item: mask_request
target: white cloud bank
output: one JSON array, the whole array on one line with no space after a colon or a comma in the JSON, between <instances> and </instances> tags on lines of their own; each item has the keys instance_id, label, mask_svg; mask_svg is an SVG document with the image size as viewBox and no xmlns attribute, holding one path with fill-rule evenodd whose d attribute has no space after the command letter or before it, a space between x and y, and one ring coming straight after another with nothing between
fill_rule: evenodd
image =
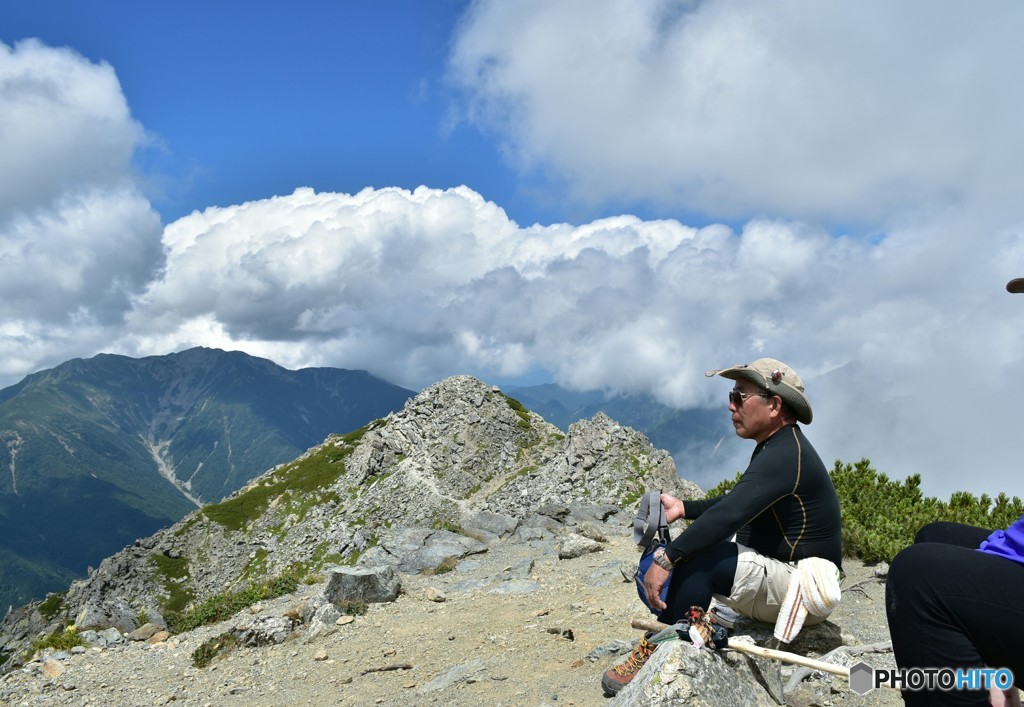
<instances>
[{"instance_id":1,"label":"white cloud bank","mask_svg":"<svg viewBox=\"0 0 1024 707\"><path fill-rule=\"evenodd\" d=\"M150 280L160 263L160 219L136 187L130 159L144 139L143 129L132 119L112 67L92 64L70 50L49 48L35 41L25 41L12 48L0 42L0 300L4 309L0 321L0 376L26 374L38 362L55 362L99 348L110 340L110 327L120 330L121 317L130 305L130 297Z\"/></svg>"},{"instance_id":2,"label":"white cloud bank","mask_svg":"<svg viewBox=\"0 0 1024 707\"><path fill-rule=\"evenodd\" d=\"M867 223L976 200L1007 205L1020 194L1024 94L1014 89L1024 62L1024 46L1017 41L1024 5L1004 0L982 5L930 0L886 1L695 0L567 0L563 2L482 0L473 5L460 30L451 59L454 78L470 99L470 116L505 139L510 155L522 165L550 170L562 178L570 195L589 202L631 199L724 217L756 214Z\"/></svg>"},{"instance_id":3,"label":"white cloud bank","mask_svg":"<svg viewBox=\"0 0 1024 707\"><path fill-rule=\"evenodd\" d=\"M866 259L868 248L776 222L753 222L739 235L720 225L697 230L673 221L644 222L626 215L584 225L519 228L500 208L465 187L449 190L368 189L356 195L318 193L302 188L291 195L193 214L166 228L167 269L140 299L129 321L139 341L159 336L157 348L215 340L263 345L268 356L294 364L343 360L414 388L455 371L472 370L513 378L540 366L571 387L653 391L672 404L693 405L708 399L701 373L716 352L739 354L780 338L812 304L823 284L835 281L848 258Z\"/></svg>"},{"instance_id":4,"label":"white cloud bank","mask_svg":"<svg viewBox=\"0 0 1024 707\"><path fill-rule=\"evenodd\" d=\"M291 367L318 365L362 368L414 389L456 372L503 380L546 368L565 386L651 392L673 405L723 405L728 382L705 379L702 371L767 355L786 360L804 376L816 414L808 433L826 461L867 457L896 479L919 471L929 494L1006 491L1024 496L1016 471L1024 299L1001 290L1008 278L1024 275L1024 221L1018 204L1024 171L1011 162L1020 151L1022 112L1009 67L1024 65L1003 13L1019 13L1015 5L898 4L633 3L589 2L476 3L456 39L452 62L475 118L505 141L512 158L562 178L572 198L649 201L746 221L739 229L619 216L584 224L521 227L471 189L369 189L351 196L299 189L290 195L192 214L165 227L161 254L156 218L134 186L128 157L142 139L109 67L30 43L0 52L0 95L7 108L53 99L51 136L82 135L63 150L68 168L40 166L33 190L0 194L0 270L6 314L0 322L0 352L9 378L102 349L132 355L162 354L196 344L244 350ZM46 144L45 119L40 127L0 130L0 152L11 134ZM78 163L79 148L100 150L96 179ZM83 81L92 102L75 97ZM104 140L85 136L105 125ZM40 82L48 90L17 91Z\"/></svg>"},{"instance_id":5,"label":"white cloud bank","mask_svg":"<svg viewBox=\"0 0 1024 707\"><path fill-rule=\"evenodd\" d=\"M167 227L167 268L139 299L121 348L145 355L200 344L240 348L290 366L331 365L365 369L413 389L459 371L506 379L543 367L568 387L652 393L675 406L723 405L727 382L706 380L702 371L767 355L784 359L804 375L817 413L809 431L826 460L870 457L880 470L898 478L920 471L929 492L1014 490L1015 428L1015 376L1024 356L1016 334L1024 324L1024 301L1002 292L1006 262L1020 262L1024 241L1019 231L992 237L984 252L949 255L932 252L934 243L951 237L943 232L901 232L875 244L830 235L795 223L757 219L736 233L721 225L695 229L670 220L646 222L626 215L579 226L519 227L499 208L466 187L449 190L369 189L351 196L300 189L288 196L196 213Z\"/></svg>"}]
</instances>

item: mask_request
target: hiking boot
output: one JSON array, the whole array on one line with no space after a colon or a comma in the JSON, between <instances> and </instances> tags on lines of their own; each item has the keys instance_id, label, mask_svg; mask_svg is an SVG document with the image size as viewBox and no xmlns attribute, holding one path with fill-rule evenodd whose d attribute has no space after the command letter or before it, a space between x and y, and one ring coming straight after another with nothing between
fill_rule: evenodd
<instances>
[{"instance_id":1,"label":"hiking boot","mask_svg":"<svg viewBox=\"0 0 1024 707\"><path fill-rule=\"evenodd\" d=\"M606 671L602 678L602 686L606 695L614 695L627 685L646 663L658 646L648 641L650 634L642 638L624 662Z\"/></svg>"}]
</instances>

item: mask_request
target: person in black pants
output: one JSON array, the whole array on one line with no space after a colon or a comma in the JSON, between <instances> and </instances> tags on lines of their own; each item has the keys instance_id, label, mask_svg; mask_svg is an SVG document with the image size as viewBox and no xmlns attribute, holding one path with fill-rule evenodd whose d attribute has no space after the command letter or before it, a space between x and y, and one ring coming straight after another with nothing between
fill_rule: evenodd
<instances>
[{"instance_id":1,"label":"person in black pants","mask_svg":"<svg viewBox=\"0 0 1024 707\"><path fill-rule=\"evenodd\" d=\"M918 532L913 545L899 552L891 563L886 585L886 610L895 657L898 667L1010 668L1019 686L1024 675L1024 556L1016 562L1005 549L1007 539L1019 541L1024 535L1023 516L1005 533L954 523L943 522L926 525ZM1005 693L999 690L955 691L903 691L905 705L1021 705L1015 687ZM989 548L991 537L998 543Z\"/></svg>"},{"instance_id":2,"label":"person in black pants","mask_svg":"<svg viewBox=\"0 0 1024 707\"><path fill-rule=\"evenodd\" d=\"M1024 684L1024 516L1004 531L995 531L954 523L932 523L919 530L913 545L898 553L891 564L886 585L886 612L897 665L902 668L1008 668L1014 673L1015 687L1008 690L941 691L902 691L905 705L934 705L1021 706L1017 688ZM1024 293L1024 278L1012 279L1005 288L1011 293Z\"/></svg>"}]
</instances>

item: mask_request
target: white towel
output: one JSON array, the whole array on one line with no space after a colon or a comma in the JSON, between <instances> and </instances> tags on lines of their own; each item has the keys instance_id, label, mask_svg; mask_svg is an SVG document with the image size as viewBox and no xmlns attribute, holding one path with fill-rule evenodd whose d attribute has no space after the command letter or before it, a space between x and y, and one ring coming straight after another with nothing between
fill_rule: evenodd
<instances>
[{"instance_id":1,"label":"white towel","mask_svg":"<svg viewBox=\"0 0 1024 707\"><path fill-rule=\"evenodd\" d=\"M781 641L789 643L797 636L801 629L809 612L820 618L827 618L841 601L841 590L839 584L839 571L835 564L822 558L812 557L799 561L796 570L791 577L785 598L775 625L774 636Z\"/></svg>"}]
</instances>

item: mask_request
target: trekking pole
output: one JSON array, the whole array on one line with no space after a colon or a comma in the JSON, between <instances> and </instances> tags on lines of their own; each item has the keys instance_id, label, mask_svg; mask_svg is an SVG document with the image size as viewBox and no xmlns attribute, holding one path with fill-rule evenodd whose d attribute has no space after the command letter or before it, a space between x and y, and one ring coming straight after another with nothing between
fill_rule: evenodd
<instances>
[{"instance_id":1,"label":"trekking pole","mask_svg":"<svg viewBox=\"0 0 1024 707\"><path fill-rule=\"evenodd\" d=\"M793 653L761 647L750 643L728 641L725 647L741 653L768 658L782 662L799 665L840 676L849 679L850 672L849 668L809 658ZM633 619L631 623L632 628L648 631L658 632L673 627L655 620Z\"/></svg>"}]
</instances>

